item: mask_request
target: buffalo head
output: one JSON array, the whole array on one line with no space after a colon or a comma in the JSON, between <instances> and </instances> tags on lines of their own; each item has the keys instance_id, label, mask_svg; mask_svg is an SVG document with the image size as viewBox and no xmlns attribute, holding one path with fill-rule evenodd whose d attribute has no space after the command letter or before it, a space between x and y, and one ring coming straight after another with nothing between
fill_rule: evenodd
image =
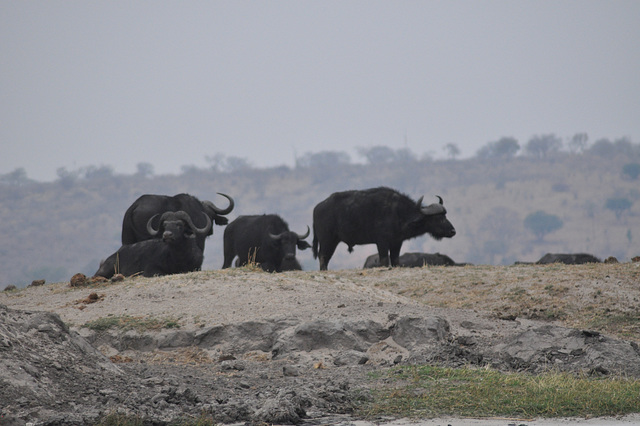
<instances>
[{"instance_id":1,"label":"buffalo head","mask_svg":"<svg viewBox=\"0 0 640 426\"><path fill-rule=\"evenodd\" d=\"M296 247L301 250L303 250L311 247L311 245L303 239L307 238L310 234L310 229L308 225L306 234L298 234L292 231L287 231L277 234L268 233L269 237L273 242L277 242L281 247L284 255L283 259L294 259L296 254Z\"/></svg>"},{"instance_id":2,"label":"buffalo head","mask_svg":"<svg viewBox=\"0 0 640 426\"><path fill-rule=\"evenodd\" d=\"M212 226L212 222L209 216L203 212L207 224L202 228L196 227L191 218L185 211L178 211L176 212L166 212L162 214L159 221L160 225L158 229L154 229L152 224L154 219L160 214L153 215L147 223L147 230L151 236L156 236L163 228L162 239L166 242L172 242L186 237L195 239L195 235L206 235L210 230Z\"/></svg>"}]
</instances>

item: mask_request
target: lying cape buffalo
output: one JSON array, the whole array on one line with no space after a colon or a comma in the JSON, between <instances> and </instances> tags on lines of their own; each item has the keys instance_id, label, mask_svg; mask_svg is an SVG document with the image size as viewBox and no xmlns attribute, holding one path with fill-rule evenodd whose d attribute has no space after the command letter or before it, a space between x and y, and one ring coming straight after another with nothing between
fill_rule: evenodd
<instances>
[{"instance_id":1,"label":"lying cape buffalo","mask_svg":"<svg viewBox=\"0 0 640 426\"><path fill-rule=\"evenodd\" d=\"M601 263L601 260L594 256L590 254L584 253L566 254L558 253L547 253L536 262L536 264L550 264L554 263L573 264L597 263Z\"/></svg>"},{"instance_id":2,"label":"lying cape buffalo","mask_svg":"<svg viewBox=\"0 0 640 426\"><path fill-rule=\"evenodd\" d=\"M353 252L353 245L376 244L381 265L399 266L399 252L404 241L427 233L436 239L451 238L457 233L446 217L446 210L443 205L442 198L438 197L440 203L422 206L422 196L417 202L395 190L385 187L381 187L365 190L356 190L334 193L315 207L313 213L313 227L314 231L313 246L314 257L319 258L320 270L326 270L338 244L342 241L348 245L349 252Z\"/></svg>"},{"instance_id":3,"label":"lying cape buffalo","mask_svg":"<svg viewBox=\"0 0 640 426\"><path fill-rule=\"evenodd\" d=\"M432 253L410 252L409 253L405 253L399 256L399 262L398 266L403 267L422 267L426 265L437 266L455 266L456 264L449 256L438 253L430 254ZM381 267L378 253L368 256L363 267L368 268Z\"/></svg>"},{"instance_id":4,"label":"lying cape buffalo","mask_svg":"<svg viewBox=\"0 0 640 426\"><path fill-rule=\"evenodd\" d=\"M161 235L152 235L148 232L147 223L154 216L153 226L157 228L159 225L157 217L168 211L184 211L192 218L196 226L203 227L205 223L204 215L208 216L209 220L218 225L227 225L228 219L223 216L229 213L234 209L234 201L229 195L218 193L229 200L229 206L224 209L219 208L209 201L202 201L191 195L182 193L172 196L148 194L140 196L126 211L124 215L122 229L122 244L126 245L154 238L160 238ZM196 234L196 241L199 248L204 251L206 237L213 234L212 226L206 234Z\"/></svg>"},{"instance_id":5,"label":"lying cape buffalo","mask_svg":"<svg viewBox=\"0 0 640 426\"><path fill-rule=\"evenodd\" d=\"M243 266L249 263L259 264L263 270L271 272L281 272L283 268L283 261L295 261L296 247L301 250L310 248L309 243L304 240L311 233L308 228L306 234L302 235L290 231L288 225L279 215L270 215L240 216L229 224L225 229L223 238L224 252L224 262L222 268L229 268L232 264L233 259L238 256L237 265Z\"/></svg>"},{"instance_id":6,"label":"lying cape buffalo","mask_svg":"<svg viewBox=\"0 0 640 426\"><path fill-rule=\"evenodd\" d=\"M166 212L158 219L159 227L154 229L153 224L156 214L147 221L146 227L149 234L154 238L136 243L123 245L103 262L98 270L94 275L110 278L117 272L126 276L141 274L146 277L158 275L166 275L200 270L203 260L203 250L197 245L196 236L201 235L207 235L213 225L208 215L202 213L205 226L201 228L195 226L190 216L183 211Z\"/></svg>"}]
</instances>

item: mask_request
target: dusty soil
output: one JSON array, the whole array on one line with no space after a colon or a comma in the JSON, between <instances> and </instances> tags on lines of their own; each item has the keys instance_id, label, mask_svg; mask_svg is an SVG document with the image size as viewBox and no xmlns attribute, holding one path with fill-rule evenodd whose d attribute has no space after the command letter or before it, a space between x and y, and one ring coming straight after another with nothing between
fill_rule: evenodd
<instances>
[{"instance_id":1,"label":"dusty soil","mask_svg":"<svg viewBox=\"0 0 640 426\"><path fill-rule=\"evenodd\" d=\"M6 367L0 374L0 417L2 425L30 421L46 424L88 424L109 413L136 415L158 424L202 416L224 423L339 423L349 420L355 403L367 397L367 390L384 384L367 373L400 364L429 362L448 366L487 365L504 370L540 371L552 368L596 374L621 374L640 377L640 350L637 344L640 328L640 263L568 266L558 265L480 266L297 272L270 274L243 268L152 278L131 278L123 281L72 287L63 282L0 293L0 342L0 359Z\"/></svg>"}]
</instances>

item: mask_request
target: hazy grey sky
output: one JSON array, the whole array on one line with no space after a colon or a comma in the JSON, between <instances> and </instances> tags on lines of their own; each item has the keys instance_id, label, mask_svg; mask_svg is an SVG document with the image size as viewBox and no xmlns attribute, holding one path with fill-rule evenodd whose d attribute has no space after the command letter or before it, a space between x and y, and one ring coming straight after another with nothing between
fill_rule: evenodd
<instances>
[{"instance_id":1,"label":"hazy grey sky","mask_svg":"<svg viewBox=\"0 0 640 426\"><path fill-rule=\"evenodd\" d=\"M24 166L30 179L53 180L59 167L73 170L90 165L110 165L119 173L133 173L140 162L153 163L156 174L179 173L182 165L206 166L205 157L219 153L247 158L255 166L293 165L295 154L340 149L357 161L356 147L383 145L442 156L445 143L456 143L466 157L474 154L480 147L503 136L515 136L523 146L533 134L553 133L566 139L577 132L588 132L591 142L600 137L640 139L640 1L577 0L573 1L377 1L373 0L271 1L0 1L0 144L0 175Z\"/></svg>"}]
</instances>

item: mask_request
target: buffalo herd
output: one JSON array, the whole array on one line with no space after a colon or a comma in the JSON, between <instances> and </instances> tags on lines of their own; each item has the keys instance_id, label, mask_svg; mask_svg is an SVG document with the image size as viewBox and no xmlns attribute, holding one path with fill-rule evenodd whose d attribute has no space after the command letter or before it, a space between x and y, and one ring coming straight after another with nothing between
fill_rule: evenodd
<instances>
[{"instance_id":1,"label":"buffalo herd","mask_svg":"<svg viewBox=\"0 0 640 426\"><path fill-rule=\"evenodd\" d=\"M355 245L376 244L377 254L368 257L363 267L421 267L427 265L461 266L449 257L439 253L400 253L403 241L427 234L437 240L454 237L457 231L446 216L447 212L441 197L436 195L438 202L425 205L421 196L417 201L391 188L380 187L370 189L335 192L313 208L313 244L305 240L311 233L309 226L303 235L290 230L288 224L277 214L243 215L230 222L226 216L233 211L236 202L229 195L217 193L229 202L224 209L185 193L172 196L148 194L138 198L125 212L122 225L122 246L102 262L94 275L110 279L114 274L151 276L173 274L201 270L206 238L213 234L213 225L226 225L223 236L223 268L229 268L235 259L235 266L256 265L268 272L277 272L303 269L296 258L296 251L312 248L313 256L319 260L319 270L326 270L338 244L343 241L351 253ZM570 263L599 262L597 258L584 254L567 255L549 253L536 263L540 264L557 262Z\"/></svg>"}]
</instances>

